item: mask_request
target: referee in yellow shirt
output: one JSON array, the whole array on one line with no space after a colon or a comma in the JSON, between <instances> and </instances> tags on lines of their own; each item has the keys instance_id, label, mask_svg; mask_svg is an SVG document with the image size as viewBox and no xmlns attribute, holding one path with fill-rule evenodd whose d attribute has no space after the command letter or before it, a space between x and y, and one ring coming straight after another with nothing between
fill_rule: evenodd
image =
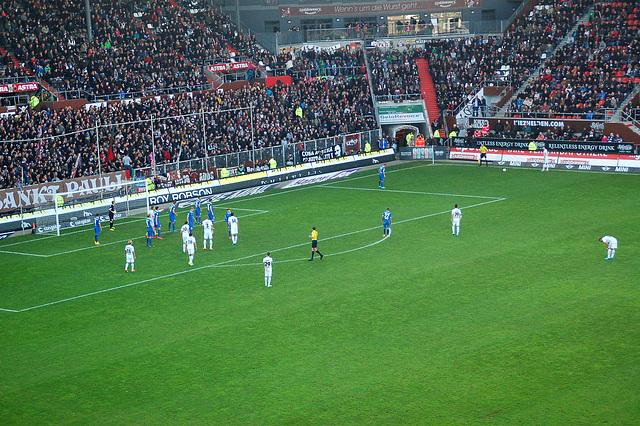
<instances>
[{"instance_id":1,"label":"referee in yellow shirt","mask_svg":"<svg viewBox=\"0 0 640 426\"><path fill-rule=\"evenodd\" d=\"M311 259L309 259L309 261L313 261L314 260L314 256L316 252L320 255L320 259L322 260L323 256L318 250L317 248L318 238L318 233L316 229L316 227L313 227L311 233L309 237L311 238L312 242L312 252Z\"/></svg>"}]
</instances>

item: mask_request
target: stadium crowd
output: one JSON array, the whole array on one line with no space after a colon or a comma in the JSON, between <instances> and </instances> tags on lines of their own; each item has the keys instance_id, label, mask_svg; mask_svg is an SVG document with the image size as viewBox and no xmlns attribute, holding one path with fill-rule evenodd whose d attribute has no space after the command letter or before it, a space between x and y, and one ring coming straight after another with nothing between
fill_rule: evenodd
<instances>
[{"instance_id":1,"label":"stadium crowd","mask_svg":"<svg viewBox=\"0 0 640 426\"><path fill-rule=\"evenodd\" d=\"M4 188L24 184L42 183L71 177L97 174L99 161L103 172L123 170L123 157L129 156L133 168L150 166L152 159L156 164L197 158L283 144L290 144L358 131L373 130L376 126L366 78L331 78L302 80L290 86L278 85L271 88L257 84L235 91L221 93L210 91L194 94L182 94L158 99L150 98L142 102L114 103L104 108L47 110L37 112L27 111L0 119L0 140L14 141L2 145L0 153L0 187ZM205 131L201 130L204 111ZM251 113L254 129L252 138ZM247 107L253 103L253 112ZM149 122L154 117L154 126Z\"/></svg>"},{"instance_id":2,"label":"stadium crowd","mask_svg":"<svg viewBox=\"0 0 640 426\"><path fill-rule=\"evenodd\" d=\"M105 95L120 94L123 99L133 93L153 94L158 91L173 93L188 91L209 83L201 68L203 64L229 62L233 59L246 58L273 68L277 67L277 57L260 47L253 36L246 35L232 24L229 17L208 6L200 5L197 14L166 1L149 0L141 4L132 0L97 0L91 2L93 41L87 39L84 9L84 3L67 0L12 0L1 5L0 28L0 46L6 48L24 65L24 69L5 69L5 75L31 73L44 79L60 92L69 92L66 97L80 97L81 92L98 97Z\"/></svg>"},{"instance_id":3,"label":"stadium crowd","mask_svg":"<svg viewBox=\"0 0 640 426\"><path fill-rule=\"evenodd\" d=\"M534 82L528 85L511 103L509 110L523 114L532 113L543 113L558 116L584 116L588 118L604 118L603 109L616 109L633 90L634 86L640 81L640 66L638 62L640 55L640 33L637 26L632 25L639 10L637 4L617 2L597 4L590 16L588 22L581 24L571 35L568 43L560 48L543 66L540 77Z\"/></svg>"},{"instance_id":4,"label":"stadium crowd","mask_svg":"<svg viewBox=\"0 0 640 426\"><path fill-rule=\"evenodd\" d=\"M397 50L388 50L376 49L370 59L372 65L371 70L373 79L372 82L375 94L383 99L393 99L402 95L420 96L420 79L418 73L418 69L415 60L421 55L422 49L412 49L409 47L404 53Z\"/></svg>"},{"instance_id":5,"label":"stadium crowd","mask_svg":"<svg viewBox=\"0 0 640 426\"><path fill-rule=\"evenodd\" d=\"M413 93L417 85L419 92L419 82L416 78L417 72L415 60L422 56L428 60L440 110L454 110L464 103L472 101L475 91L482 85L498 82L502 79L508 79L511 85L516 88L523 84L540 64L542 58L549 55L575 24L577 19L586 11L592 0L563 1L559 0L542 1L529 13L516 20L502 36L482 36L426 40L423 51L421 48L407 48L402 52L396 50L389 52L384 49L377 49L373 56L374 84L376 88L376 94Z\"/></svg>"},{"instance_id":6,"label":"stadium crowd","mask_svg":"<svg viewBox=\"0 0 640 426\"><path fill-rule=\"evenodd\" d=\"M46 182L66 178L122 169L125 157L133 168L286 144L376 128L363 50L357 49L283 51L274 56L233 25L229 18L208 7L167 1L92 0L93 41L87 41L82 3L65 0L11 0L0 6L0 45L12 52L25 66L26 70L51 82L59 90L80 90L97 96L119 94L123 100L135 92L151 94L158 89L176 93L172 96L111 104L102 108L23 111L0 119L0 140L5 141L0 148L0 188ZM638 27L629 24L637 21L638 9L632 2L597 5L588 22L571 31L594 0L543 0L529 13L515 21L502 36L483 36L428 40L423 46L397 50L375 49L370 57L374 94L387 96L402 95L419 96L420 84L416 59L428 59L440 110L453 110L473 100L475 89L490 81L507 77L516 90L569 33L569 42L545 63L542 77L525 89L510 107L517 113L544 111L566 113L619 105L640 76ZM257 83L232 92L211 91L190 93L208 83L201 66L233 60L248 59L268 70L286 69L294 84L270 87ZM615 138L587 132L577 133L566 130L552 132L542 137L597 140ZM24 75L5 54L0 60L0 67L6 77ZM499 129L494 133L512 137L532 137L526 129Z\"/></svg>"}]
</instances>

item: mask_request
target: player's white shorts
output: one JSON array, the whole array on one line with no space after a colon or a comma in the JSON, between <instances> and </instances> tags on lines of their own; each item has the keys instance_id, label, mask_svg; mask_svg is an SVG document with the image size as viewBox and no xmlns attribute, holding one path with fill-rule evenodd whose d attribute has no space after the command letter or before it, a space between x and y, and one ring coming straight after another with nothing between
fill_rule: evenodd
<instances>
[{"instance_id":1,"label":"player's white shorts","mask_svg":"<svg viewBox=\"0 0 640 426\"><path fill-rule=\"evenodd\" d=\"M133 263L135 259L134 258L132 255L126 255L126 263Z\"/></svg>"},{"instance_id":2,"label":"player's white shorts","mask_svg":"<svg viewBox=\"0 0 640 426\"><path fill-rule=\"evenodd\" d=\"M237 225L233 225L230 227L230 231L232 235L237 234L238 234L238 227Z\"/></svg>"},{"instance_id":3,"label":"player's white shorts","mask_svg":"<svg viewBox=\"0 0 640 426\"><path fill-rule=\"evenodd\" d=\"M195 249L193 245L189 245L188 247L187 245L187 253L190 255L194 255L195 253Z\"/></svg>"},{"instance_id":4,"label":"player's white shorts","mask_svg":"<svg viewBox=\"0 0 640 426\"><path fill-rule=\"evenodd\" d=\"M617 249L617 241L613 241L609 243L608 246L609 249L615 249L613 250Z\"/></svg>"},{"instance_id":5,"label":"player's white shorts","mask_svg":"<svg viewBox=\"0 0 640 426\"><path fill-rule=\"evenodd\" d=\"M459 226L461 221L460 219L453 219L452 222L453 225Z\"/></svg>"},{"instance_id":6,"label":"player's white shorts","mask_svg":"<svg viewBox=\"0 0 640 426\"><path fill-rule=\"evenodd\" d=\"M265 270L265 277L272 277L272 270Z\"/></svg>"},{"instance_id":7,"label":"player's white shorts","mask_svg":"<svg viewBox=\"0 0 640 426\"><path fill-rule=\"evenodd\" d=\"M204 233L204 237L202 237L206 240L209 239L213 239L213 235L211 231L205 231Z\"/></svg>"},{"instance_id":8,"label":"player's white shorts","mask_svg":"<svg viewBox=\"0 0 640 426\"><path fill-rule=\"evenodd\" d=\"M183 245L185 242L186 244L186 241L189 236L188 234L182 234Z\"/></svg>"}]
</instances>

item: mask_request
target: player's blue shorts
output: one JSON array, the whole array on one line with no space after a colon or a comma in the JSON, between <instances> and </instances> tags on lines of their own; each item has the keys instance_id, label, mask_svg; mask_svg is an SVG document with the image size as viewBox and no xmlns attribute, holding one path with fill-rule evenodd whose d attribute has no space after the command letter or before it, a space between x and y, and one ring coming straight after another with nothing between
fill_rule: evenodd
<instances>
[{"instance_id":1,"label":"player's blue shorts","mask_svg":"<svg viewBox=\"0 0 640 426\"><path fill-rule=\"evenodd\" d=\"M390 221L383 221L383 226L388 227L390 227Z\"/></svg>"},{"instance_id":2,"label":"player's blue shorts","mask_svg":"<svg viewBox=\"0 0 640 426\"><path fill-rule=\"evenodd\" d=\"M214 216L210 213L208 213L208 219L212 221L214 221Z\"/></svg>"},{"instance_id":3,"label":"player's blue shorts","mask_svg":"<svg viewBox=\"0 0 640 426\"><path fill-rule=\"evenodd\" d=\"M200 208L196 208L195 211L195 215L197 216L201 216L201 210Z\"/></svg>"},{"instance_id":4,"label":"player's blue shorts","mask_svg":"<svg viewBox=\"0 0 640 426\"><path fill-rule=\"evenodd\" d=\"M383 174L380 174L379 176L379 180L382 181L384 181L385 177Z\"/></svg>"},{"instance_id":5,"label":"player's blue shorts","mask_svg":"<svg viewBox=\"0 0 640 426\"><path fill-rule=\"evenodd\" d=\"M154 230L150 228L148 228L147 231L147 236L149 237L153 237L154 235Z\"/></svg>"},{"instance_id":6,"label":"player's blue shorts","mask_svg":"<svg viewBox=\"0 0 640 426\"><path fill-rule=\"evenodd\" d=\"M96 235L100 235L101 231L100 228L94 228L95 232Z\"/></svg>"},{"instance_id":7,"label":"player's blue shorts","mask_svg":"<svg viewBox=\"0 0 640 426\"><path fill-rule=\"evenodd\" d=\"M170 222L175 222L176 218L176 216L171 214L169 216Z\"/></svg>"}]
</instances>

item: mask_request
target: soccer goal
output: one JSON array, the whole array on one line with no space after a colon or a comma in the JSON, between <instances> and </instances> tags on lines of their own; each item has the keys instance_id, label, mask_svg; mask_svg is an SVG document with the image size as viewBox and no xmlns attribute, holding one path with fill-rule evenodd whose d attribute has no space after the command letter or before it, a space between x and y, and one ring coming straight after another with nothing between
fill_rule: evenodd
<instances>
[{"instance_id":1,"label":"soccer goal","mask_svg":"<svg viewBox=\"0 0 640 426\"><path fill-rule=\"evenodd\" d=\"M87 225L93 223L96 216L100 217L102 221L109 221L109 209L115 201L115 219L121 219L137 212L149 210L149 194L145 180L139 181L127 181L105 186L87 187L67 192L56 192L41 194L46 201L37 206L38 211L34 213L34 228L36 233L56 233L59 237L61 229Z\"/></svg>"}]
</instances>

